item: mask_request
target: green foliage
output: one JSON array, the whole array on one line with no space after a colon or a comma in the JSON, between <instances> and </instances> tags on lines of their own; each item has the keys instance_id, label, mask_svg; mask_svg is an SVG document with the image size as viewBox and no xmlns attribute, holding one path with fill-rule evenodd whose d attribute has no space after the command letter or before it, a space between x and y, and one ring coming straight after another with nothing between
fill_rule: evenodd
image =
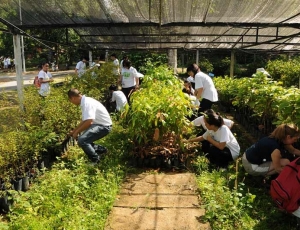
<instances>
[{"instance_id":1,"label":"green foliage","mask_svg":"<svg viewBox=\"0 0 300 230\"><path fill-rule=\"evenodd\" d=\"M250 217L248 213L251 209L256 195L244 191L245 184L240 183L237 190L233 189L230 189L227 185L228 182L224 176L224 172L220 171L214 171L210 172L206 171L200 174L197 178L198 184L200 189L201 197L205 201L204 207L206 211L204 218L205 220L210 222L212 229L220 229L224 230L227 229L229 230L233 228L233 226L237 229L252 229L253 223L249 222Z\"/></svg>"},{"instance_id":2,"label":"green foliage","mask_svg":"<svg viewBox=\"0 0 300 230\"><path fill-rule=\"evenodd\" d=\"M0 117L3 117L0 127L3 132L0 139L0 174L2 179L9 181L11 177L24 174L26 169L35 165L41 153L53 148L63 139L68 132L78 124L81 114L78 107L70 103L67 96L67 91L72 87L76 87L83 92L87 92L89 96L102 100L104 97L104 93L108 91L108 87L113 81L112 68L110 64L102 66L100 70L94 69L89 71L81 78L69 76L63 86L59 87L51 87L51 95L45 98L41 98L38 94L37 90L34 86L26 87L24 91L24 112L17 107L8 108L2 111ZM11 105L3 100L4 105ZM5 99L5 94L1 96Z\"/></svg>"},{"instance_id":3,"label":"green foliage","mask_svg":"<svg viewBox=\"0 0 300 230\"><path fill-rule=\"evenodd\" d=\"M275 80L283 82L283 85L288 87L291 86L299 86L300 67L300 63L299 58L295 58L295 59L288 60L284 60L280 59L276 60L268 61L266 69L274 79Z\"/></svg>"},{"instance_id":4,"label":"green foliage","mask_svg":"<svg viewBox=\"0 0 300 230\"><path fill-rule=\"evenodd\" d=\"M118 192L120 183L124 175L125 168L121 163L124 159L124 147L126 144L122 139L125 134L123 129L119 126L115 125L113 131L100 142L105 142L111 152L103 159L98 167L88 166L85 154L77 147L71 147L67 154L67 160L61 160L48 172L46 171L42 178L35 182L27 193L22 192L14 194L15 201L12 212L9 216L10 220L10 229L85 229L104 229L105 222Z\"/></svg>"},{"instance_id":5,"label":"green foliage","mask_svg":"<svg viewBox=\"0 0 300 230\"><path fill-rule=\"evenodd\" d=\"M105 96L107 94L109 86L112 84L117 84L118 79L119 78L114 75L112 71L114 67L112 62L102 64L100 69L95 68L87 70L83 76L79 78L74 76L71 78L67 79L67 81L64 87L68 89L73 88L78 88L82 93L95 98L101 101L103 101L106 99Z\"/></svg>"},{"instance_id":6,"label":"green foliage","mask_svg":"<svg viewBox=\"0 0 300 230\"><path fill-rule=\"evenodd\" d=\"M200 67L201 71L206 73L213 72L214 68L213 64L206 58L204 57L200 57L199 63L198 66Z\"/></svg>"},{"instance_id":7,"label":"green foliage","mask_svg":"<svg viewBox=\"0 0 300 230\"><path fill-rule=\"evenodd\" d=\"M262 119L268 118L276 124L287 123L293 123L299 126L300 122L299 111L300 113L300 103L299 99L300 93L299 89L293 88L287 89L281 86L280 82L272 81L268 79L262 74L256 74L256 76L252 78L230 79L232 78L214 78L215 85L219 93L220 100L227 105L233 105L240 109L245 108L249 109L253 112L253 116Z\"/></svg>"},{"instance_id":8,"label":"green foliage","mask_svg":"<svg viewBox=\"0 0 300 230\"><path fill-rule=\"evenodd\" d=\"M182 133L182 129L187 125L187 120L185 116L190 113L191 104L181 91L182 87L182 82L172 75L171 71L166 67L162 66L148 71L148 73L145 77L141 89L133 94L131 98L132 102L131 107L127 114L128 126L128 131L131 139L135 142L142 144L151 142L155 129L160 129L160 137L167 133L175 132L176 133Z\"/></svg>"},{"instance_id":9,"label":"green foliage","mask_svg":"<svg viewBox=\"0 0 300 230\"><path fill-rule=\"evenodd\" d=\"M143 52L134 52L129 55L129 59L132 63L133 66L140 72L148 74L148 71L161 65L167 64L168 60L167 54L163 53Z\"/></svg>"}]
</instances>

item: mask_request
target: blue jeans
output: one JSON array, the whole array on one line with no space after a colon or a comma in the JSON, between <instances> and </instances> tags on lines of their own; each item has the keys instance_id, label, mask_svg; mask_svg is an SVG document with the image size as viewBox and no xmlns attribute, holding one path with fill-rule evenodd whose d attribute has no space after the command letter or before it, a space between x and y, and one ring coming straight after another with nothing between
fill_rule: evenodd
<instances>
[{"instance_id":1,"label":"blue jeans","mask_svg":"<svg viewBox=\"0 0 300 230\"><path fill-rule=\"evenodd\" d=\"M92 124L83 134L78 137L78 144L83 150L87 155L89 159L93 162L96 162L100 160L99 156L95 151L95 150L92 145L93 142L102 138L106 136L111 130L112 126L104 126L96 124Z\"/></svg>"}]
</instances>

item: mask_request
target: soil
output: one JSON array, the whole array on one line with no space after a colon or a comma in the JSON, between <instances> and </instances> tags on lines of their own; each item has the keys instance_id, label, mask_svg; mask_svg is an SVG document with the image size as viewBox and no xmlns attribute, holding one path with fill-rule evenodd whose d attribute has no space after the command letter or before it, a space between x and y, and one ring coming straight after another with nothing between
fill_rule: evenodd
<instances>
[{"instance_id":1,"label":"soil","mask_svg":"<svg viewBox=\"0 0 300 230\"><path fill-rule=\"evenodd\" d=\"M127 176L122 186L119 196L115 202L113 208L107 221L105 230L166 230L204 230L211 229L208 223L201 222L201 218L206 211L200 207L199 195L197 191L197 187L195 175L191 173L163 173L159 174L151 172L144 172L139 174L131 174Z\"/></svg>"}]
</instances>

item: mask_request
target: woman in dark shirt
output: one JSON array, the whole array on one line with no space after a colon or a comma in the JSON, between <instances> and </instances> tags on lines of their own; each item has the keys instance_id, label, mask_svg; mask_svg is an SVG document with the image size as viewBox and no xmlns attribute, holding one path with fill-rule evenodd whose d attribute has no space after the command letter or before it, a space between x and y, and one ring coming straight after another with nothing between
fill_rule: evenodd
<instances>
[{"instance_id":1,"label":"woman in dark shirt","mask_svg":"<svg viewBox=\"0 0 300 230\"><path fill-rule=\"evenodd\" d=\"M294 154L300 156L300 151L292 146L293 143L297 141L300 135L300 132L297 127L290 126L285 124L281 124L269 136L261 139L256 143L246 150L243 156L242 161L243 165L245 169L249 174L254 176L263 175L270 175L281 172L282 168L286 165L290 163L290 161L284 158L283 153L286 149L290 154Z\"/></svg>"}]
</instances>

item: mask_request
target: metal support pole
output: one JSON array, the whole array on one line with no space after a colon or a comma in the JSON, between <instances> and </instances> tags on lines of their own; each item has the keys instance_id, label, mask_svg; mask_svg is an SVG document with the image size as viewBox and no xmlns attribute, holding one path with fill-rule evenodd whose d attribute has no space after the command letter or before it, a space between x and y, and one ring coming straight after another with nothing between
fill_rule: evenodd
<instances>
[{"instance_id":1,"label":"metal support pole","mask_svg":"<svg viewBox=\"0 0 300 230\"><path fill-rule=\"evenodd\" d=\"M21 54L22 60L23 72L26 73L26 68L25 59L24 44L24 38L25 37L21 36Z\"/></svg>"},{"instance_id":2,"label":"metal support pole","mask_svg":"<svg viewBox=\"0 0 300 230\"><path fill-rule=\"evenodd\" d=\"M92 64L92 60L93 62L92 57L92 51L89 51L89 68L91 68Z\"/></svg>"},{"instance_id":3,"label":"metal support pole","mask_svg":"<svg viewBox=\"0 0 300 230\"><path fill-rule=\"evenodd\" d=\"M169 49L168 52L168 65L171 66L169 67L173 69L173 73L176 74L177 74L177 49Z\"/></svg>"},{"instance_id":4,"label":"metal support pole","mask_svg":"<svg viewBox=\"0 0 300 230\"><path fill-rule=\"evenodd\" d=\"M230 70L230 77L233 78L234 77L234 73L235 59L235 51L233 50L231 51L231 55Z\"/></svg>"},{"instance_id":5,"label":"metal support pole","mask_svg":"<svg viewBox=\"0 0 300 230\"><path fill-rule=\"evenodd\" d=\"M108 54L108 50L106 50L105 53L105 62L108 62L108 57L109 59Z\"/></svg>"},{"instance_id":6,"label":"metal support pole","mask_svg":"<svg viewBox=\"0 0 300 230\"><path fill-rule=\"evenodd\" d=\"M22 48L21 53L22 61L23 71L25 74L26 70L25 59L24 44L24 39L22 35L21 37L21 50ZM22 26L22 13L21 4L21 0L19 0L19 9L20 23Z\"/></svg>"},{"instance_id":7,"label":"metal support pole","mask_svg":"<svg viewBox=\"0 0 300 230\"><path fill-rule=\"evenodd\" d=\"M199 65L199 50L196 50L196 64Z\"/></svg>"},{"instance_id":8,"label":"metal support pole","mask_svg":"<svg viewBox=\"0 0 300 230\"><path fill-rule=\"evenodd\" d=\"M23 85L22 66L21 52L20 41L20 35L18 34L14 34L13 36L14 54L14 62L16 71L17 85L17 89L19 101L19 105L22 111L24 109L23 98L23 90L24 86Z\"/></svg>"}]
</instances>

